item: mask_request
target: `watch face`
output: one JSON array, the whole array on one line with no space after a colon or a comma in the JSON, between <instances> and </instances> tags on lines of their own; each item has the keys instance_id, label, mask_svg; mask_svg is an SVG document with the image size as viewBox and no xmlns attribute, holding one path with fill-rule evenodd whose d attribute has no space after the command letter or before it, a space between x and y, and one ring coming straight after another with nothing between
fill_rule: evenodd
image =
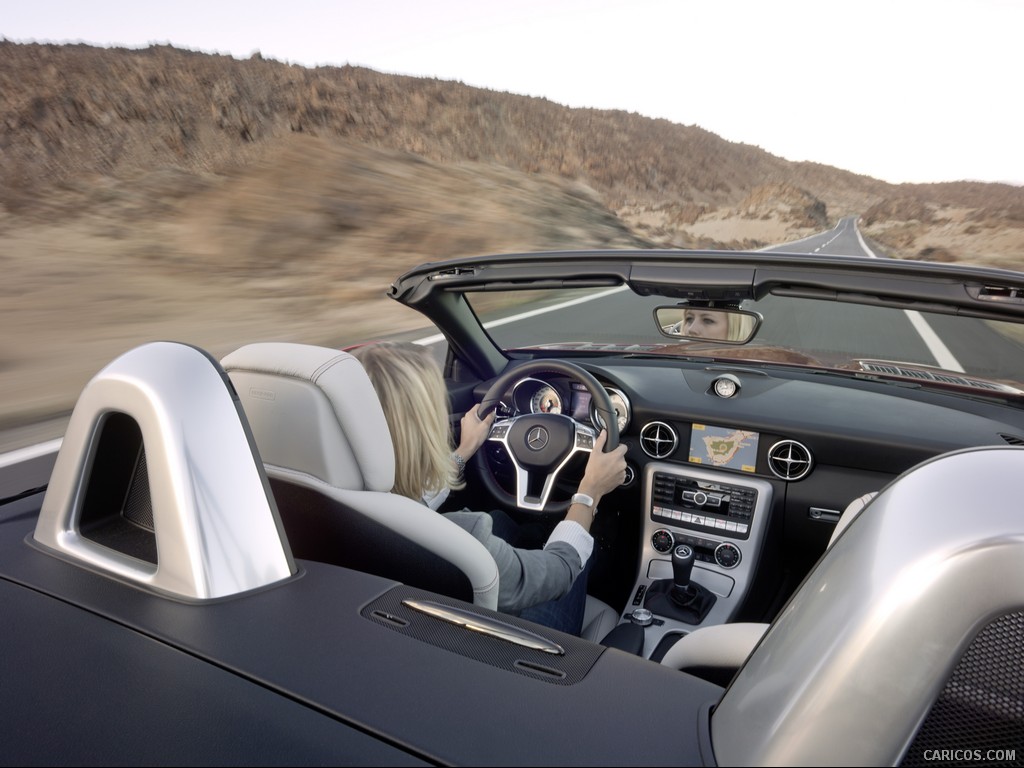
<instances>
[{"instance_id":1,"label":"watch face","mask_svg":"<svg viewBox=\"0 0 1024 768\"><path fill-rule=\"evenodd\" d=\"M730 379L722 377L714 382L714 387L716 394L723 398L728 398L732 397L738 392L739 388L736 382Z\"/></svg>"}]
</instances>

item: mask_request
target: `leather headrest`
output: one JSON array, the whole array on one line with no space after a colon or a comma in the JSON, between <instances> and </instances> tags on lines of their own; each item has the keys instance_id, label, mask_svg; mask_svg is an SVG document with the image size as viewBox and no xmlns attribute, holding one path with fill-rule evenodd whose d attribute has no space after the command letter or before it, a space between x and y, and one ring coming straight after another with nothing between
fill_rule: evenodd
<instances>
[{"instance_id":1,"label":"leather headrest","mask_svg":"<svg viewBox=\"0 0 1024 768\"><path fill-rule=\"evenodd\" d=\"M333 486L348 490L391 491L394 484L394 451L387 423L374 388L358 360L347 353L332 349L295 343L270 342L247 345L226 356L221 362L236 389L264 463L311 475Z\"/></svg>"}]
</instances>

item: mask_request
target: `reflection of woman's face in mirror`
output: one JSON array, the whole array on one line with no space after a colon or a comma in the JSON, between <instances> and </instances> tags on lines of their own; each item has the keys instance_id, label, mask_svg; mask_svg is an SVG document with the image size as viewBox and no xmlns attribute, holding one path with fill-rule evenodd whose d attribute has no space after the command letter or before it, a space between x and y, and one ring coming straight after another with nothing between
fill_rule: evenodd
<instances>
[{"instance_id":1,"label":"reflection of woman's face in mirror","mask_svg":"<svg viewBox=\"0 0 1024 768\"><path fill-rule=\"evenodd\" d=\"M728 317L726 313L712 310L686 310L680 328L681 335L703 338L724 340L728 338Z\"/></svg>"}]
</instances>

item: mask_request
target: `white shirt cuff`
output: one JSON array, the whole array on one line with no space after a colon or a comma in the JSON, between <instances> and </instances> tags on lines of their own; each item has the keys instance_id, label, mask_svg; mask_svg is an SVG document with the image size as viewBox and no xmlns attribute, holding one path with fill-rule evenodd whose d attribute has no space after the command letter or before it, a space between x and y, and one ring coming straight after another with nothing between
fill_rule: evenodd
<instances>
[{"instance_id":1,"label":"white shirt cuff","mask_svg":"<svg viewBox=\"0 0 1024 768\"><path fill-rule=\"evenodd\" d=\"M578 523L574 521L562 520L557 524L546 542L545 547L555 541L562 541L572 546L579 553L581 564L581 569L586 565L593 551L594 543L594 537Z\"/></svg>"},{"instance_id":2,"label":"white shirt cuff","mask_svg":"<svg viewBox=\"0 0 1024 768\"><path fill-rule=\"evenodd\" d=\"M439 509L440 507L448 497L450 493L450 488L446 486L437 491L432 491L424 492L422 499L423 503L435 511Z\"/></svg>"}]
</instances>

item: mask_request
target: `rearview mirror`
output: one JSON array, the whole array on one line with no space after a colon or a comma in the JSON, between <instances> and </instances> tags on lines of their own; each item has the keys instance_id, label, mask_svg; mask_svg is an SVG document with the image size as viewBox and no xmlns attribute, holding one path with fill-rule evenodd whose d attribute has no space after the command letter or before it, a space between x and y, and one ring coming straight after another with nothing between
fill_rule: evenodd
<instances>
[{"instance_id":1,"label":"rearview mirror","mask_svg":"<svg viewBox=\"0 0 1024 768\"><path fill-rule=\"evenodd\" d=\"M675 338L698 341L711 341L738 344L746 343L753 338L762 320L760 315L752 311L675 305L655 308L655 319L662 334Z\"/></svg>"}]
</instances>

